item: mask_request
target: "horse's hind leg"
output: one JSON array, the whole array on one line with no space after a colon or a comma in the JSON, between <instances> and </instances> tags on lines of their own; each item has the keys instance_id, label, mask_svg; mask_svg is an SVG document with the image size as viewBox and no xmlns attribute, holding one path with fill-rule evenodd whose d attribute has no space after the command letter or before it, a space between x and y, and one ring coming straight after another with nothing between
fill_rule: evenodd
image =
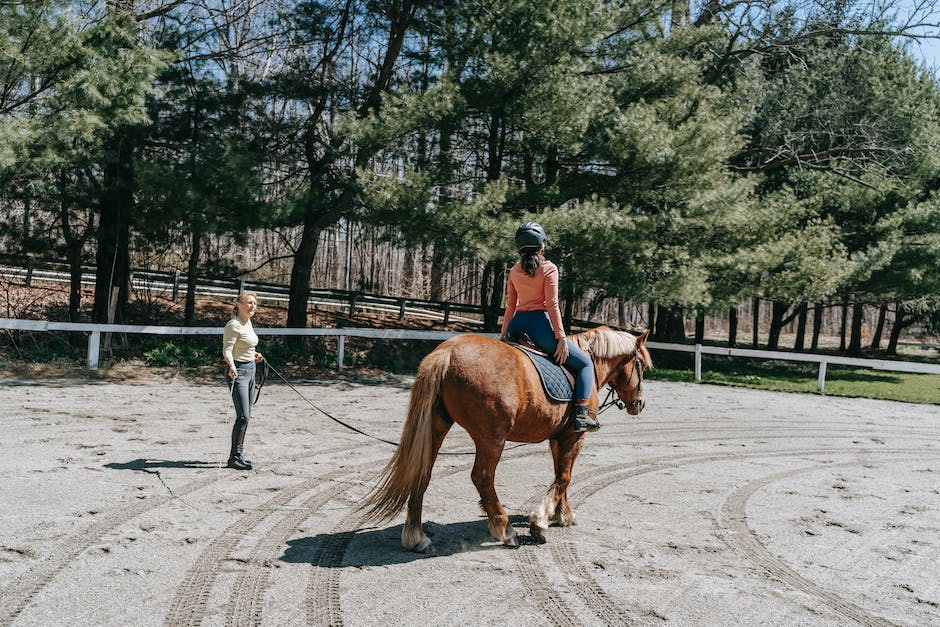
<instances>
[{"instance_id":1,"label":"horse's hind leg","mask_svg":"<svg viewBox=\"0 0 940 627\"><path fill-rule=\"evenodd\" d=\"M584 439L580 433L567 432L560 439L550 441L554 464L555 479L539 506L538 510L530 514L530 533L535 541L541 543L546 542L545 532L548 527L550 520L561 526L567 526L575 524L575 517L567 498L567 489L570 483L573 464L580 450Z\"/></svg>"},{"instance_id":2,"label":"horse's hind leg","mask_svg":"<svg viewBox=\"0 0 940 627\"><path fill-rule=\"evenodd\" d=\"M406 519L402 531L402 545L406 549L421 553L427 552L432 548L432 544L423 531L422 518L423 500L430 478L430 472L424 479L418 493L410 497L408 502ZM444 439L453 423L435 411L432 416L432 456L431 469L436 461L437 455Z\"/></svg>"},{"instance_id":3,"label":"horse's hind leg","mask_svg":"<svg viewBox=\"0 0 940 627\"><path fill-rule=\"evenodd\" d=\"M477 441L475 462L471 475L472 480L481 498L481 505L488 517L491 535L497 540L508 546L514 547L518 546L517 534L510 524L508 515L500 502L496 493L494 483L496 466L501 456L504 442L497 445L482 445Z\"/></svg>"}]
</instances>

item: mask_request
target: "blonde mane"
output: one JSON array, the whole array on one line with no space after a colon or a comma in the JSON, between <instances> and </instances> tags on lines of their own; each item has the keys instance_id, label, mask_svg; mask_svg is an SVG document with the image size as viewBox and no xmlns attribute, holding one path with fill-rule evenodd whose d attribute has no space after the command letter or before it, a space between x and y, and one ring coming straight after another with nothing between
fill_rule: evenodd
<instances>
[{"instance_id":1,"label":"blonde mane","mask_svg":"<svg viewBox=\"0 0 940 627\"><path fill-rule=\"evenodd\" d=\"M635 336L628 332L614 330L606 326L602 326L571 336L579 347L598 358L611 359L623 356L631 357L637 353L637 340ZM640 357L647 367L652 365L650 355L644 346L640 352Z\"/></svg>"}]
</instances>

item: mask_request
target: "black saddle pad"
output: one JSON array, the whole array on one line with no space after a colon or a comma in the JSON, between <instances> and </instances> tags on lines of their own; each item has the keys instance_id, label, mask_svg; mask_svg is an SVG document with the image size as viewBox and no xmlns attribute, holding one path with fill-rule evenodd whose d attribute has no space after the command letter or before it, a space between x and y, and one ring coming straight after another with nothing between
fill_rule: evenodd
<instances>
[{"instance_id":1,"label":"black saddle pad","mask_svg":"<svg viewBox=\"0 0 940 627\"><path fill-rule=\"evenodd\" d=\"M542 353L536 352L525 346L514 342L507 342L511 345L519 349L529 357L538 372L547 396L551 400L567 402L572 400L573 396L572 386L563 367L547 357Z\"/></svg>"}]
</instances>

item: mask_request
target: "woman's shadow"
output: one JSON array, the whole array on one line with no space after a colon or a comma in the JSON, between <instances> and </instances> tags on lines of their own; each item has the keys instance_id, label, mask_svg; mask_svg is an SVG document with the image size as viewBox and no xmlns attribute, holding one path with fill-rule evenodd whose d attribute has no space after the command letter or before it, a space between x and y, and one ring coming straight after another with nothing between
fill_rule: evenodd
<instances>
[{"instance_id":1,"label":"woman's shadow","mask_svg":"<svg viewBox=\"0 0 940 627\"><path fill-rule=\"evenodd\" d=\"M154 474L159 474L159 469L170 468L196 468L201 469L218 467L216 463L194 460L181 460L177 461L169 460L156 460L140 458L131 461L122 463L116 462L107 463L103 465L106 468L118 470L126 470L139 471Z\"/></svg>"},{"instance_id":2,"label":"woman's shadow","mask_svg":"<svg viewBox=\"0 0 940 627\"><path fill-rule=\"evenodd\" d=\"M484 518L479 520L443 524L424 522L425 532L435 545L430 553L420 554L405 550L401 545L401 535L402 525L379 529L373 528L342 532L326 533L286 541L288 546L279 561L290 563L305 563L327 568L378 566L407 563L431 557L444 557L464 552L505 549L502 543L494 540L489 533L488 524ZM528 534L528 518L522 515L509 516L511 524L516 528L520 545L536 544ZM524 527L526 534L520 533Z\"/></svg>"}]
</instances>

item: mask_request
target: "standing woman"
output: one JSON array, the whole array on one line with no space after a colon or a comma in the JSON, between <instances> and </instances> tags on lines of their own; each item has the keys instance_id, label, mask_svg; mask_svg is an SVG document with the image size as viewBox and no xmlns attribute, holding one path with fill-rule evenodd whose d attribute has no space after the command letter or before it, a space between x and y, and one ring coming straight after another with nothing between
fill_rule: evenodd
<instances>
[{"instance_id":1,"label":"standing woman","mask_svg":"<svg viewBox=\"0 0 940 627\"><path fill-rule=\"evenodd\" d=\"M254 331L251 320L257 309L257 295L251 292L244 292L238 296L234 306L233 317L225 326L223 334L223 355L228 367L228 375L233 381L231 390L235 412L235 418L231 438L231 448L227 467L242 470L250 470L253 465L242 457L244 438L251 415L251 408L255 385L256 362L263 360L262 354L255 350L259 338Z\"/></svg>"},{"instance_id":2,"label":"standing woman","mask_svg":"<svg viewBox=\"0 0 940 627\"><path fill-rule=\"evenodd\" d=\"M544 229L536 222L527 222L517 229L514 241L522 259L511 268L507 283L507 303L500 338L505 339L509 335L525 332L540 350L553 356L558 363L566 365L575 375L573 425L575 431L595 431L601 426L592 416L587 403L593 388L594 376L593 362L578 346L566 338L558 302L558 267L544 257L544 245L547 239Z\"/></svg>"}]
</instances>

